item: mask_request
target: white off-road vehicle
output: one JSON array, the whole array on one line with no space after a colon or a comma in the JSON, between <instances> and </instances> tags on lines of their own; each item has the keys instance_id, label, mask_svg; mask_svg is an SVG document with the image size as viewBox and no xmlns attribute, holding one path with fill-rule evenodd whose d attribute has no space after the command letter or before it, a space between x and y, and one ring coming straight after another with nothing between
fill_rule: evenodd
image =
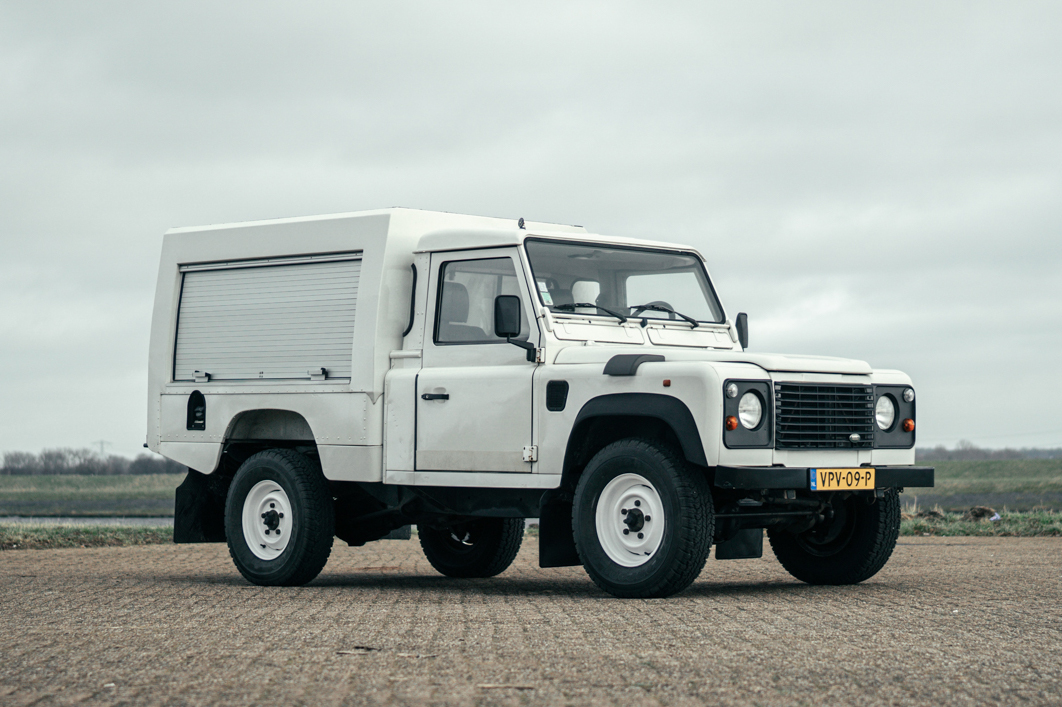
<instances>
[{"instance_id":1,"label":"white off-road vehicle","mask_svg":"<svg viewBox=\"0 0 1062 707\"><path fill-rule=\"evenodd\" d=\"M581 564L601 589L621 597L659 597L683 590L700 574L714 543L718 560L761 557L764 528L776 557L793 576L814 584L860 583L883 567L898 540L901 487L933 485L933 468L915 467L915 392L907 375L848 359L748 353L746 316L728 318L696 248L598 235L578 227L400 209L170 230L164 239L151 332L147 447L191 469L176 495L175 542L227 542L237 568L251 583L296 586L312 580L327 562L335 536L353 546L403 533L414 523L427 559L450 577L488 577L506 570L521 546L525 518L540 518L540 563L543 568Z\"/></svg>"}]
</instances>

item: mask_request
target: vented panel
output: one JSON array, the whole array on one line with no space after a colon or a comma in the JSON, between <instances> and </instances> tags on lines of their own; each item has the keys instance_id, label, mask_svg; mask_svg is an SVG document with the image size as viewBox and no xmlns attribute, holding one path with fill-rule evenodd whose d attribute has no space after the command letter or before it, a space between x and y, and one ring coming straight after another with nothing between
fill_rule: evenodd
<instances>
[{"instance_id":1,"label":"vented panel","mask_svg":"<svg viewBox=\"0 0 1062 707\"><path fill-rule=\"evenodd\" d=\"M876 426L874 419L874 392L872 386L775 383L775 419L776 449L824 448L872 448ZM852 435L859 435L853 442Z\"/></svg>"},{"instance_id":2,"label":"vented panel","mask_svg":"<svg viewBox=\"0 0 1062 707\"><path fill-rule=\"evenodd\" d=\"M569 389L569 385L567 381L548 381L546 389L546 406L548 411L563 411L566 406L566 401Z\"/></svg>"},{"instance_id":3,"label":"vented panel","mask_svg":"<svg viewBox=\"0 0 1062 707\"><path fill-rule=\"evenodd\" d=\"M193 380L195 371L207 372L212 380L286 379L309 379L309 372L324 368L328 378L350 378L352 347L361 260L334 260L326 262L306 262L190 271L183 274L174 368L174 380Z\"/></svg>"}]
</instances>

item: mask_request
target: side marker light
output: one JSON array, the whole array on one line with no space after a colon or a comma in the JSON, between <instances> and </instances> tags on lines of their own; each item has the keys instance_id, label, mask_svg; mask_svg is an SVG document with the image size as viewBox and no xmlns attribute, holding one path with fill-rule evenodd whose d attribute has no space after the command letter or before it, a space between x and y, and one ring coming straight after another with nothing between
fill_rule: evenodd
<instances>
[{"instance_id":1,"label":"side marker light","mask_svg":"<svg viewBox=\"0 0 1062 707\"><path fill-rule=\"evenodd\" d=\"M736 416L727 416L725 420L725 427L727 431L732 431L737 429L738 425L738 420Z\"/></svg>"},{"instance_id":2,"label":"side marker light","mask_svg":"<svg viewBox=\"0 0 1062 707\"><path fill-rule=\"evenodd\" d=\"M670 387L671 385L671 380L669 379L664 379L663 382L663 387Z\"/></svg>"},{"instance_id":3,"label":"side marker light","mask_svg":"<svg viewBox=\"0 0 1062 707\"><path fill-rule=\"evenodd\" d=\"M915 427L915 423L913 419L907 418L902 423L902 428L904 432L910 432L914 431Z\"/></svg>"}]
</instances>

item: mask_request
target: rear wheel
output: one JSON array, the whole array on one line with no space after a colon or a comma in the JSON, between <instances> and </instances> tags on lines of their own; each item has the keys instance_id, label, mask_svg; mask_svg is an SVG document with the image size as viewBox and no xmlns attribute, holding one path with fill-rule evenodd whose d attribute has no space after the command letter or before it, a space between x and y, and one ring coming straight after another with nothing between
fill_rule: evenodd
<instances>
[{"instance_id":1,"label":"rear wheel","mask_svg":"<svg viewBox=\"0 0 1062 707\"><path fill-rule=\"evenodd\" d=\"M853 495L830 504L833 515L831 519L799 534L781 530L768 529L768 537L774 554L785 569L794 577L806 583L818 585L842 585L859 583L873 576L885 565L896 545L900 524L900 505L897 489L887 489L883 497L868 505L863 497Z\"/></svg>"},{"instance_id":2,"label":"rear wheel","mask_svg":"<svg viewBox=\"0 0 1062 707\"><path fill-rule=\"evenodd\" d=\"M710 490L704 475L688 466L682 458L668 447L637 439L627 439L610 444L597 453L586 467L576 490L573 508L573 525L578 553L589 576L603 590L619 597L663 597L677 593L690 585L704 567L713 535L714 515Z\"/></svg>"},{"instance_id":3,"label":"rear wheel","mask_svg":"<svg viewBox=\"0 0 1062 707\"><path fill-rule=\"evenodd\" d=\"M464 521L436 527L417 526L421 546L430 564L443 575L456 578L483 578L495 576L509 567L517 555L522 543L525 525L523 518L472 518Z\"/></svg>"},{"instance_id":4,"label":"rear wheel","mask_svg":"<svg viewBox=\"0 0 1062 707\"><path fill-rule=\"evenodd\" d=\"M334 514L331 494L320 470L308 457L291 450L275 449L257 453L246 460L239 468L230 486L226 503L225 528L230 554L242 575L253 584L293 586L305 584L315 578L323 568L330 554L334 531Z\"/></svg>"}]
</instances>

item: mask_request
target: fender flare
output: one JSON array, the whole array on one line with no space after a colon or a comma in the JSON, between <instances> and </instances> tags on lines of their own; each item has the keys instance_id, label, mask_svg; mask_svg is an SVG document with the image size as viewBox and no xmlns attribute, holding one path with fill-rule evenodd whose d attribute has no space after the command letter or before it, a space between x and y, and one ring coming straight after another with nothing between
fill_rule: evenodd
<instances>
[{"instance_id":1,"label":"fender flare","mask_svg":"<svg viewBox=\"0 0 1062 707\"><path fill-rule=\"evenodd\" d=\"M699 466L709 466L697 424L691 412L684 402L674 396L650 393L616 393L598 396L587 401L580 410L572 427L573 432L584 421L595 417L612 416L630 416L653 417L661 420L673 430L681 445L683 454L688 461ZM565 456L565 467L572 445L572 437L570 434Z\"/></svg>"}]
</instances>

